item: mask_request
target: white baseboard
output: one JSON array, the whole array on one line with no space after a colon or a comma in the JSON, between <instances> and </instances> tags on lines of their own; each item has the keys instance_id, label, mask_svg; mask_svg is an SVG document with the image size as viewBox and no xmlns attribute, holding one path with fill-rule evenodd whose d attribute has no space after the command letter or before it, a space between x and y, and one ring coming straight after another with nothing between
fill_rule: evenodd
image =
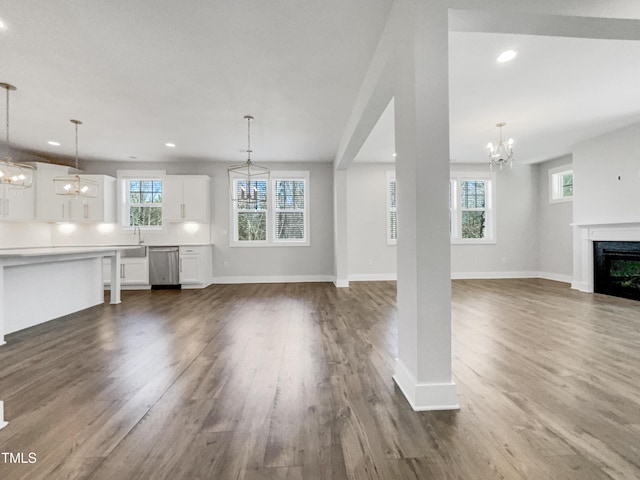
<instances>
[{"instance_id":1,"label":"white baseboard","mask_svg":"<svg viewBox=\"0 0 640 480\"><path fill-rule=\"evenodd\" d=\"M181 289L185 290L190 289L203 289L212 284L210 283L206 283L202 284L181 284Z\"/></svg>"},{"instance_id":2,"label":"white baseboard","mask_svg":"<svg viewBox=\"0 0 640 480\"><path fill-rule=\"evenodd\" d=\"M350 286L349 281L348 279L334 279L333 282L337 289L338 288L347 288Z\"/></svg>"},{"instance_id":3,"label":"white baseboard","mask_svg":"<svg viewBox=\"0 0 640 480\"><path fill-rule=\"evenodd\" d=\"M541 278L571 284L573 281L573 276L571 275L559 274L547 272L539 272L539 278Z\"/></svg>"},{"instance_id":4,"label":"white baseboard","mask_svg":"<svg viewBox=\"0 0 640 480\"><path fill-rule=\"evenodd\" d=\"M535 271L497 271L493 272L451 272L451 279L506 279L529 278L540 278L539 272Z\"/></svg>"},{"instance_id":5,"label":"white baseboard","mask_svg":"<svg viewBox=\"0 0 640 480\"><path fill-rule=\"evenodd\" d=\"M548 272L530 271L493 271L489 272L451 272L451 279L509 279L532 278L542 278L567 283L572 283L573 277L572 275L557 274ZM397 273L387 273L385 274L351 274L347 277L349 281L397 281Z\"/></svg>"},{"instance_id":6,"label":"white baseboard","mask_svg":"<svg viewBox=\"0 0 640 480\"><path fill-rule=\"evenodd\" d=\"M285 275L281 276L245 276L223 277L214 277L212 284L232 284L255 283L298 283L321 282L334 282L335 278L329 275L301 275Z\"/></svg>"},{"instance_id":7,"label":"white baseboard","mask_svg":"<svg viewBox=\"0 0 640 480\"><path fill-rule=\"evenodd\" d=\"M572 289L587 293L593 293L593 288L590 288L589 284L587 282L577 281L573 281L575 282L571 282L571 287Z\"/></svg>"},{"instance_id":8,"label":"white baseboard","mask_svg":"<svg viewBox=\"0 0 640 480\"><path fill-rule=\"evenodd\" d=\"M451 410L457 410L460 408L457 400L457 387L455 383L424 384L418 383L415 378L400 359L396 359L396 364L395 373L393 379L405 396L414 411Z\"/></svg>"},{"instance_id":9,"label":"white baseboard","mask_svg":"<svg viewBox=\"0 0 640 480\"><path fill-rule=\"evenodd\" d=\"M397 273L372 273L370 274L351 274L347 277L349 281L397 281Z\"/></svg>"}]
</instances>

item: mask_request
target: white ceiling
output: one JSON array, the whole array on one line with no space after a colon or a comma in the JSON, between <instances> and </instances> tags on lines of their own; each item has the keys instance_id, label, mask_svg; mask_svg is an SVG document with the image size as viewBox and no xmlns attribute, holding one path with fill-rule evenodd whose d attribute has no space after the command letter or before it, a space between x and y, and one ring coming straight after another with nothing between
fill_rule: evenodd
<instances>
[{"instance_id":1,"label":"white ceiling","mask_svg":"<svg viewBox=\"0 0 640 480\"><path fill-rule=\"evenodd\" d=\"M0 80L19 87L11 96L11 141L19 147L61 155L74 155L72 117L83 121L80 132L80 158L151 161L210 160L243 161L246 142L245 114L253 114L252 144L256 161L332 161L391 6L391 0L324 0L320 2L245 0L228 1L120 0L89 2L82 0L0 0L0 16L9 26L0 33ZM572 144L640 120L640 42L454 32L450 34L450 103L451 157L454 162L486 162L485 145L497 137L496 122L506 121L505 135L515 138L517 161L536 162L570 153ZM391 161L394 148L392 105L385 113L356 158L360 161ZM509 47L519 51L515 61L497 65L495 57ZM49 139L63 143L59 148L47 145ZM178 145L174 150L164 146L166 141Z\"/></svg>"},{"instance_id":2,"label":"white ceiling","mask_svg":"<svg viewBox=\"0 0 640 480\"><path fill-rule=\"evenodd\" d=\"M391 0L323 0L319 2L246 0L221 1L201 0L113 0L88 2L84 0L0 0L0 16L9 26L0 33L0 82L12 83L19 89L11 94L11 140L15 146L56 154L73 155L74 126L68 120L74 117L84 122L79 131L80 158L126 160L133 155L141 161L169 161L189 159L243 161L246 156L238 151L247 147L245 114L253 114L252 139L255 160L332 161L389 11ZM48 146L49 139L62 143L61 147ZM164 146L166 141L178 145L174 150Z\"/></svg>"},{"instance_id":3,"label":"white ceiling","mask_svg":"<svg viewBox=\"0 0 640 480\"><path fill-rule=\"evenodd\" d=\"M486 148L487 142L497 140L499 133L495 123L506 122L504 137L514 137L516 160L525 163L539 162L570 153L574 144L640 121L640 41L602 40L541 36L450 32L450 149L452 161L465 163L488 162ZM391 162L394 149L393 104L384 112L355 161ZM494 60L506 49L515 49L519 54L511 62L500 64Z\"/></svg>"}]
</instances>

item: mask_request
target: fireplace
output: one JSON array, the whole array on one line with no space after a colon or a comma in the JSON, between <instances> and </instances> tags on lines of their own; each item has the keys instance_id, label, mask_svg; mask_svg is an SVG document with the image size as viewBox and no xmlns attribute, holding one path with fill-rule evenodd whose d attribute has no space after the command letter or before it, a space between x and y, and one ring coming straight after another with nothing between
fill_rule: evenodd
<instances>
[{"instance_id":1,"label":"fireplace","mask_svg":"<svg viewBox=\"0 0 640 480\"><path fill-rule=\"evenodd\" d=\"M614 241L594 241L594 292L640 300L640 242Z\"/></svg>"}]
</instances>

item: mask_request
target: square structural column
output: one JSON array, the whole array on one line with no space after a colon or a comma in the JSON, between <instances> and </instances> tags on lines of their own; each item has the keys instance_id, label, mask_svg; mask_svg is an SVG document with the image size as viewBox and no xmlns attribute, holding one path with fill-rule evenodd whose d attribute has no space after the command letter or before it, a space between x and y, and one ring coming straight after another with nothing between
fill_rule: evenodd
<instances>
[{"instance_id":1,"label":"square structural column","mask_svg":"<svg viewBox=\"0 0 640 480\"><path fill-rule=\"evenodd\" d=\"M347 169L338 169L334 171L334 260L335 286L340 288L349 287L348 272L348 246L347 191Z\"/></svg>"},{"instance_id":2,"label":"square structural column","mask_svg":"<svg viewBox=\"0 0 640 480\"><path fill-rule=\"evenodd\" d=\"M395 75L396 166L398 231L398 354L394 379L414 410L435 410L458 409L457 388L452 381L450 245L449 226L449 174L450 168L449 143L448 66L448 11L444 2L432 0L401 0L401 20L396 33L395 56L400 65Z\"/></svg>"}]
</instances>

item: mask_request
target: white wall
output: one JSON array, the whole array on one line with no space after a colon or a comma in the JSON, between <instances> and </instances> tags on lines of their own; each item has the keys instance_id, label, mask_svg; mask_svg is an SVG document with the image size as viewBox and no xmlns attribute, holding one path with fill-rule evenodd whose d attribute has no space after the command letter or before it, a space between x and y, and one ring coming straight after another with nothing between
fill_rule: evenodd
<instances>
[{"instance_id":1,"label":"white wall","mask_svg":"<svg viewBox=\"0 0 640 480\"><path fill-rule=\"evenodd\" d=\"M549 202L550 192L549 170L559 167L572 165L572 156L568 155L536 165L538 186L538 269L542 277L567 282L571 281L573 273L573 234L571 225L573 205L571 201L554 203Z\"/></svg>"},{"instance_id":2,"label":"white wall","mask_svg":"<svg viewBox=\"0 0 640 480\"><path fill-rule=\"evenodd\" d=\"M182 164L105 162L85 162L83 167L87 171L115 176L117 169L166 170L168 174L206 174L212 178L211 230L194 235L179 230L181 225L173 225L167 237L183 243L199 243L205 237L214 243L214 275L217 281L327 280L333 278L333 217L332 168L329 163L313 164L271 164L271 169L310 170L311 243L310 247L229 247L229 224L226 164L219 162L187 162ZM496 172L497 213L497 245L451 245L452 277L491 277L532 275L539 271L546 277L568 281L572 272L571 217L571 203L549 204L547 170L571 162L570 157L534 166L515 164L513 169ZM393 164L371 164L353 164L348 173L348 273L351 280L396 278L396 247L386 244L386 172L395 170ZM0 247L31 245L102 243L135 243L133 236L115 227L115 233L100 232L97 225L77 225L73 232L64 231L57 225L30 223L0 222ZM470 165L452 164L452 171L476 171L489 168L484 165ZM145 232L146 244L165 240ZM584 186L577 173L577 192ZM582 166L582 176L588 178L589 168ZM625 157L619 150L616 156Z\"/></svg>"},{"instance_id":3,"label":"white wall","mask_svg":"<svg viewBox=\"0 0 640 480\"><path fill-rule=\"evenodd\" d=\"M396 245L387 245L386 190L386 171L395 172L395 164L383 164L366 163L362 164L354 164L348 171L347 187L348 221L348 272L350 280L378 280L395 279L397 270L396 255Z\"/></svg>"},{"instance_id":4,"label":"white wall","mask_svg":"<svg viewBox=\"0 0 640 480\"><path fill-rule=\"evenodd\" d=\"M514 168L496 172L496 244L482 245L463 245L455 244L451 246L451 269L453 278L464 278L537 276L538 272L539 186L537 167L515 163ZM348 254L349 276L352 280L393 278L396 272L396 247L386 245L386 172L395 170L393 164L362 163L353 165L348 172L348 209L349 227ZM484 164L452 164L451 171L488 171L489 167ZM568 271L564 269L560 273L571 273L571 254L569 249Z\"/></svg>"},{"instance_id":5,"label":"white wall","mask_svg":"<svg viewBox=\"0 0 640 480\"><path fill-rule=\"evenodd\" d=\"M482 245L452 245L451 256L452 278L465 278L537 276L538 267L537 260L538 243L537 238L538 224L537 201L537 178L535 174L535 167L515 162L512 170L508 168L496 171L496 244ZM488 171L490 166L483 164L451 164L451 171Z\"/></svg>"},{"instance_id":6,"label":"white wall","mask_svg":"<svg viewBox=\"0 0 640 480\"><path fill-rule=\"evenodd\" d=\"M640 145L640 122L631 126L587 141L575 146L573 153L573 165L575 184L574 190L573 217L575 223L582 224L640 222L640 163L639 159Z\"/></svg>"},{"instance_id":7,"label":"white wall","mask_svg":"<svg viewBox=\"0 0 640 480\"><path fill-rule=\"evenodd\" d=\"M260 247L229 247L230 228L228 179L227 170L229 164L221 162L194 162L172 163L146 162L83 162L82 169L88 172L105 174L115 176L118 169L135 170L165 170L167 174L203 174L211 177L212 201L210 238L214 245L213 264L214 282L277 281L328 281L333 280L334 251L333 246L333 169L331 163L275 163L268 165L272 170L305 170L310 172L310 182L309 186L310 246Z\"/></svg>"}]
</instances>

